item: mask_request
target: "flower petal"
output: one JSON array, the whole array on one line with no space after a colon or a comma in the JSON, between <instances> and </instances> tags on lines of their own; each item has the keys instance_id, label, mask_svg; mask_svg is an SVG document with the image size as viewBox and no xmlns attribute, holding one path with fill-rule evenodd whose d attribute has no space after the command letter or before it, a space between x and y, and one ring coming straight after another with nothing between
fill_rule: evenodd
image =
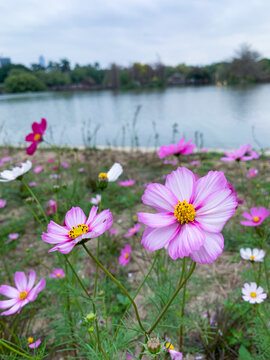
<instances>
[{"instance_id":1,"label":"flower petal","mask_svg":"<svg viewBox=\"0 0 270 360\"><path fill-rule=\"evenodd\" d=\"M15 274L14 281L15 279L15 284L17 288L20 292L23 291L25 291L27 288L27 278L24 272L20 272L16 271Z\"/></svg>"},{"instance_id":2,"label":"flower petal","mask_svg":"<svg viewBox=\"0 0 270 360\"><path fill-rule=\"evenodd\" d=\"M0 301L0 309L4 309L9 308L16 304L18 301L19 300L15 298L15 299L6 300Z\"/></svg>"},{"instance_id":3,"label":"flower petal","mask_svg":"<svg viewBox=\"0 0 270 360\"><path fill-rule=\"evenodd\" d=\"M175 195L165 186L161 184L155 183L148 185L142 197L142 200L145 205L148 205L152 207L158 211L165 212L174 212L174 207L177 205L178 201Z\"/></svg>"},{"instance_id":4,"label":"flower petal","mask_svg":"<svg viewBox=\"0 0 270 360\"><path fill-rule=\"evenodd\" d=\"M170 225L177 222L177 220L172 213L154 213L156 214L148 213L137 213L138 217L138 221L152 228L159 228Z\"/></svg>"},{"instance_id":5,"label":"flower petal","mask_svg":"<svg viewBox=\"0 0 270 360\"><path fill-rule=\"evenodd\" d=\"M75 240L71 240L73 241L69 241L62 243L59 244L48 251L49 253L51 252L58 251L64 254L66 254L70 252L73 248L76 245Z\"/></svg>"},{"instance_id":6,"label":"flower petal","mask_svg":"<svg viewBox=\"0 0 270 360\"><path fill-rule=\"evenodd\" d=\"M193 173L189 170L183 167L179 167L179 168L168 175L166 179L165 186L169 188L179 201L181 201L185 200L189 203L191 198L192 200L195 183L195 177Z\"/></svg>"},{"instance_id":7,"label":"flower petal","mask_svg":"<svg viewBox=\"0 0 270 360\"><path fill-rule=\"evenodd\" d=\"M87 225L89 226L94 219L96 215L98 210L98 206L92 206L91 210L90 211L89 216L86 222L86 226Z\"/></svg>"},{"instance_id":8,"label":"flower petal","mask_svg":"<svg viewBox=\"0 0 270 360\"><path fill-rule=\"evenodd\" d=\"M224 239L221 233L216 234L204 232L205 236L205 242L198 251L191 253L191 257L195 262L203 264L207 263L210 264L215 260L222 254L224 246Z\"/></svg>"},{"instance_id":9,"label":"flower petal","mask_svg":"<svg viewBox=\"0 0 270 360\"><path fill-rule=\"evenodd\" d=\"M27 291L30 291L33 287L36 280L36 272L33 270L32 269L29 273L29 279L27 287Z\"/></svg>"},{"instance_id":10,"label":"flower petal","mask_svg":"<svg viewBox=\"0 0 270 360\"><path fill-rule=\"evenodd\" d=\"M165 227L159 228L147 228L144 232L142 238L141 244L149 251L154 251L164 247L166 245L174 238L179 229L180 225L177 223Z\"/></svg>"},{"instance_id":11,"label":"flower petal","mask_svg":"<svg viewBox=\"0 0 270 360\"><path fill-rule=\"evenodd\" d=\"M46 284L46 282L44 278L42 278L34 288L29 292L28 299L30 301L34 301L36 298L39 292L43 290L45 288Z\"/></svg>"},{"instance_id":12,"label":"flower petal","mask_svg":"<svg viewBox=\"0 0 270 360\"><path fill-rule=\"evenodd\" d=\"M47 232L59 235L68 235L68 229L65 227L58 224L51 220L47 227Z\"/></svg>"},{"instance_id":13,"label":"flower petal","mask_svg":"<svg viewBox=\"0 0 270 360\"><path fill-rule=\"evenodd\" d=\"M169 243L168 250L170 257L175 260L179 257L180 258L184 258L182 257L188 256L195 251L196 251L204 244L205 240L205 236L203 232L200 228L196 223L190 222L190 223L182 225L181 229L174 239Z\"/></svg>"},{"instance_id":14,"label":"flower petal","mask_svg":"<svg viewBox=\"0 0 270 360\"><path fill-rule=\"evenodd\" d=\"M63 243L68 241L69 239L69 237L67 236L59 235L53 233L49 233L49 234L43 232L41 236L42 240L48 243L53 244Z\"/></svg>"},{"instance_id":15,"label":"flower petal","mask_svg":"<svg viewBox=\"0 0 270 360\"><path fill-rule=\"evenodd\" d=\"M200 225L203 230L216 233L220 232L223 228L226 222L235 212L237 206L237 202L236 198L233 194L230 189L223 189L225 190L220 190L213 193L206 198L204 200L201 204L201 207L197 210L196 208L196 214L195 219Z\"/></svg>"},{"instance_id":16,"label":"flower petal","mask_svg":"<svg viewBox=\"0 0 270 360\"><path fill-rule=\"evenodd\" d=\"M72 226L76 227L79 224L85 224L86 220L86 217L84 213L80 207L72 207L66 214L65 219L65 223L68 228L72 228Z\"/></svg>"},{"instance_id":17,"label":"flower petal","mask_svg":"<svg viewBox=\"0 0 270 360\"><path fill-rule=\"evenodd\" d=\"M90 231L91 229L91 232L86 234L84 234L81 236L87 235L91 235L90 238L96 237L102 234L112 226L113 222L113 217L111 212L108 209L103 211L97 215L96 216L91 224Z\"/></svg>"},{"instance_id":18,"label":"flower petal","mask_svg":"<svg viewBox=\"0 0 270 360\"><path fill-rule=\"evenodd\" d=\"M210 171L207 175L197 180L195 186L193 205L196 208L200 207L201 204L210 194L226 187L228 183L223 172L219 171Z\"/></svg>"},{"instance_id":19,"label":"flower petal","mask_svg":"<svg viewBox=\"0 0 270 360\"><path fill-rule=\"evenodd\" d=\"M15 313L20 311L21 307L22 307L20 302L17 302L15 305L8 310L4 312L1 313L1 316L7 315L11 315Z\"/></svg>"},{"instance_id":20,"label":"flower petal","mask_svg":"<svg viewBox=\"0 0 270 360\"><path fill-rule=\"evenodd\" d=\"M19 296L19 292L18 289L15 288L8 285L1 285L0 288L0 294L5 296L9 298L16 298Z\"/></svg>"}]
</instances>

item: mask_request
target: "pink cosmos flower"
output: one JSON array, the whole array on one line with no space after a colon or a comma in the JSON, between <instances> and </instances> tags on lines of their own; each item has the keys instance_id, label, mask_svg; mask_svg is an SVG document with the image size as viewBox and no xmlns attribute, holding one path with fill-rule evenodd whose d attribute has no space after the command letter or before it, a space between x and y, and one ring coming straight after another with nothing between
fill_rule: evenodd
<instances>
[{"instance_id":1,"label":"pink cosmos flower","mask_svg":"<svg viewBox=\"0 0 270 360\"><path fill-rule=\"evenodd\" d=\"M58 170L58 166L56 165L57 166L53 166L52 169L54 171Z\"/></svg>"},{"instance_id":2,"label":"pink cosmos flower","mask_svg":"<svg viewBox=\"0 0 270 360\"><path fill-rule=\"evenodd\" d=\"M27 135L24 141L31 142L31 145L26 149L26 153L29 155L33 155L37 149L38 143L43 141L43 139L42 137L47 127L47 123L46 119L42 118L40 123L33 122L32 127L33 132Z\"/></svg>"},{"instance_id":3,"label":"pink cosmos flower","mask_svg":"<svg viewBox=\"0 0 270 360\"><path fill-rule=\"evenodd\" d=\"M29 271L29 281L27 281L27 278L24 272L15 272L15 282L16 288L12 287L8 285L0 285L0 294L10 298L10 300L6 300L0 301L0 309L5 309L9 308L10 309L0 314L3 315L10 315L15 313L19 313L22 308L30 302L35 300L39 292L45 288L46 282L44 278L41 279L35 287L34 286L36 279L36 274L34 270Z\"/></svg>"},{"instance_id":4,"label":"pink cosmos flower","mask_svg":"<svg viewBox=\"0 0 270 360\"><path fill-rule=\"evenodd\" d=\"M135 180L126 180L124 181L118 182L118 185L125 187L133 186L135 184Z\"/></svg>"},{"instance_id":5,"label":"pink cosmos flower","mask_svg":"<svg viewBox=\"0 0 270 360\"><path fill-rule=\"evenodd\" d=\"M202 149L201 150L202 153L207 153L208 152L208 148L204 148Z\"/></svg>"},{"instance_id":6,"label":"pink cosmos flower","mask_svg":"<svg viewBox=\"0 0 270 360\"><path fill-rule=\"evenodd\" d=\"M0 200L0 208L4 208L5 207L7 202L5 201L7 200L1 199Z\"/></svg>"},{"instance_id":7,"label":"pink cosmos flower","mask_svg":"<svg viewBox=\"0 0 270 360\"><path fill-rule=\"evenodd\" d=\"M49 200L46 204L46 206L48 209L46 212L47 215L51 215L51 214L56 212L56 202L54 200Z\"/></svg>"},{"instance_id":8,"label":"pink cosmos flower","mask_svg":"<svg viewBox=\"0 0 270 360\"><path fill-rule=\"evenodd\" d=\"M101 201L101 195L99 194L97 194L96 197L92 197L90 200L90 203L94 205L98 205Z\"/></svg>"},{"instance_id":9,"label":"pink cosmos flower","mask_svg":"<svg viewBox=\"0 0 270 360\"><path fill-rule=\"evenodd\" d=\"M163 164L169 164L173 166L177 166L178 163L177 160L165 160L164 159Z\"/></svg>"},{"instance_id":10,"label":"pink cosmos flower","mask_svg":"<svg viewBox=\"0 0 270 360\"><path fill-rule=\"evenodd\" d=\"M127 264L130 260L131 247L130 245L126 245L124 249L121 250L121 254L119 258L119 264L123 266L123 267L127 265Z\"/></svg>"},{"instance_id":11,"label":"pink cosmos flower","mask_svg":"<svg viewBox=\"0 0 270 360\"><path fill-rule=\"evenodd\" d=\"M58 269L55 269L50 275L49 273L50 278L62 278L66 276L62 268Z\"/></svg>"},{"instance_id":12,"label":"pink cosmos flower","mask_svg":"<svg viewBox=\"0 0 270 360\"><path fill-rule=\"evenodd\" d=\"M227 220L234 214L237 204L236 198L229 186L223 172L211 171L205 176L197 180L191 171L183 167L179 167L177 170L168 175L165 184L150 184L146 189L142 198L143 203L154 208L159 213L138 213L138 220L148 226L143 235L142 242L143 246L150 251L155 251L168 245L168 251L171 258L175 260L189 255L195 262L202 263L211 263L221 255L224 245L224 240L221 232Z\"/></svg>"},{"instance_id":13,"label":"pink cosmos flower","mask_svg":"<svg viewBox=\"0 0 270 360\"><path fill-rule=\"evenodd\" d=\"M75 245L86 239L98 237L111 227L113 220L113 216L109 210L105 210L98 214L97 215L98 207L92 206L88 219L80 207L74 207L66 213L65 220L65 226L61 226L51 220L47 228L47 233L42 233L42 240L51 244L57 244L56 246L49 250L49 252L58 251L65 254L69 253Z\"/></svg>"},{"instance_id":14,"label":"pink cosmos flower","mask_svg":"<svg viewBox=\"0 0 270 360\"><path fill-rule=\"evenodd\" d=\"M179 352L175 350L174 346L170 343L172 342L167 342L163 348L163 349L167 350L168 354L169 353L172 360L183 360L183 356L182 353Z\"/></svg>"},{"instance_id":15,"label":"pink cosmos flower","mask_svg":"<svg viewBox=\"0 0 270 360\"><path fill-rule=\"evenodd\" d=\"M64 168L70 167L68 166L70 165L66 162L61 162L61 166Z\"/></svg>"},{"instance_id":16,"label":"pink cosmos flower","mask_svg":"<svg viewBox=\"0 0 270 360\"><path fill-rule=\"evenodd\" d=\"M132 236L138 232L141 226L141 224L138 224L138 223L134 225L135 226L129 229L127 234L124 236L127 238Z\"/></svg>"},{"instance_id":17,"label":"pink cosmos flower","mask_svg":"<svg viewBox=\"0 0 270 360\"><path fill-rule=\"evenodd\" d=\"M37 174L43 171L43 167L41 166L37 166L33 169L34 173L36 173Z\"/></svg>"},{"instance_id":18,"label":"pink cosmos flower","mask_svg":"<svg viewBox=\"0 0 270 360\"><path fill-rule=\"evenodd\" d=\"M8 156L9 157L3 157L0 161L1 165L2 165L6 162L8 162L12 160L12 157Z\"/></svg>"},{"instance_id":19,"label":"pink cosmos flower","mask_svg":"<svg viewBox=\"0 0 270 360\"><path fill-rule=\"evenodd\" d=\"M4 154L8 154L9 153L9 149L4 149L3 152Z\"/></svg>"},{"instance_id":20,"label":"pink cosmos flower","mask_svg":"<svg viewBox=\"0 0 270 360\"><path fill-rule=\"evenodd\" d=\"M269 216L269 210L263 207L258 208L254 207L250 209L250 214L246 212L245 212L241 215L246 219L248 219L248 221L241 221L241 224L245 226L259 226L263 221L263 220Z\"/></svg>"},{"instance_id":21,"label":"pink cosmos flower","mask_svg":"<svg viewBox=\"0 0 270 360\"><path fill-rule=\"evenodd\" d=\"M178 155L182 154L183 155L187 155L191 154L196 146L197 145L191 144L192 140L191 140L186 143L184 138L181 138L177 144L178 145L170 144L167 146L161 146L159 150L158 151L158 155L160 159L164 158L171 155Z\"/></svg>"},{"instance_id":22,"label":"pink cosmos flower","mask_svg":"<svg viewBox=\"0 0 270 360\"><path fill-rule=\"evenodd\" d=\"M7 244L11 242L19 237L19 234L17 233L12 233L8 235L9 239L6 243Z\"/></svg>"},{"instance_id":23,"label":"pink cosmos flower","mask_svg":"<svg viewBox=\"0 0 270 360\"><path fill-rule=\"evenodd\" d=\"M28 184L29 187L33 187L37 186L37 183L36 182L32 182Z\"/></svg>"},{"instance_id":24,"label":"pink cosmos flower","mask_svg":"<svg viewBox=\"0 0 270 360\"><path fill-rule=\"evenodd\" d=\"M251 145L250 144L246 144L241 146L237 149L233 150L232 154L227 151L224 152L226 156L226 157L221 158L221 161L225 162L238 161L247 161L260 158L259 157L259 155L251 149Z\"/></svg>"},{"instance_id":25,"label":"pink cosmos flower","mask_svg":"<svg viewBox=\"0 0 270 360\"><path fill-rule=\"evenodd\" d=\"M194 160L196 161L191 161L190 164L194 166L196 166L200 164L200 161L198 160Z\"/></svg>"},{"instance_id":26,"label":"pink cosmos flower","mask_svg":"<svg viewBox=\"0 0 270 360\"><path fill-rule=\"evenodd\" d=\"M78 171L80 173L84 172L84 168L79 168Z\"/></svg>"},{"instance_id":27,"label":"pink cosmos flower","mask_svg":"<svg viewBox=\"0 0 270 360\"><path fill-rule=\"evenodd\" d=\"M109 233L113 235L117 235L119 231L117 229L111 228L109 229Z\"/></svg>"},{"instance_id":28,"label":"pink cosmos flower","mask_svg":"<svg viewBox=\"0 0 270 360\"><path fill-rule=\"evenodd\" d=\"M54 163L55 159L54 161L54 158L49 158L47 161L47 162L52 163Z\"/></svg>"},{"instance_id":29,"label":"pink cosmos flower","mask_svg":"<svg viewBox=\"0 0 270 360\"><path fill-rule=\"evenodd\" d=\"M29 348L33 349L38 348L41 343L41 341L39 338L38 340L34 342L34 339L31 337L30 337L27 339Z\"/></svg>"},{"instance_id":30,"label":"pink cosmos flower","mask_svg":"<svg viewBox=\"0 0 270 360\"><path fill-rule=\"evenodd\" d=\"M248 173L246 175L247 178L252 178L258 175L258 170L256 169L250 169Z\"/></svg>"}]
</instances>

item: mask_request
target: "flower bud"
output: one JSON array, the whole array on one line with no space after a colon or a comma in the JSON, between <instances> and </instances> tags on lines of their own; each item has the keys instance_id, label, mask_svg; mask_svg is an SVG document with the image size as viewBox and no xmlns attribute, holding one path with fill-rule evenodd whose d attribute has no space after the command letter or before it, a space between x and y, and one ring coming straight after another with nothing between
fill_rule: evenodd
<instances>
[{"instance_id":1,"label":"flower bud","mask_svg":"<svg viewBox=\"0 0 270 360\"><path fill-rule=\"evenodd\" d=\"M87 322L92 323L95 319L95 314L94 313L90 313L86 315L86 320Z\"/></svg>"},{"instance_id":2,"label":"flower bud","mask_svg":"<svg viewBox=\"0 0 270 360\"><path fill-rule=\"evenodd\" d=\"M32 197L27 197L25 200L27 204L32 204L34 200Z\"/></svg>"},{"instance_id":3,"label":"flower bud","mask_svg":"<svg viewBox=\"0 0 270 360\"><path fill-rule=\"evenodd\" d=\"M94 331L94 327L92 326L87 329L87 330L89 333L93 333Z\"/></svg>"},{"instance_id":4,"label":"flower bud","mask_svg":"<svg viewBox=\"0 0 270 360\"><path fill-rule=\"evenodd\" d=\"M156 338L150 338L147 343L147 348L151 354L155 354L159 352L161 345L158 339Z\"/></svg>"}]
</instances>

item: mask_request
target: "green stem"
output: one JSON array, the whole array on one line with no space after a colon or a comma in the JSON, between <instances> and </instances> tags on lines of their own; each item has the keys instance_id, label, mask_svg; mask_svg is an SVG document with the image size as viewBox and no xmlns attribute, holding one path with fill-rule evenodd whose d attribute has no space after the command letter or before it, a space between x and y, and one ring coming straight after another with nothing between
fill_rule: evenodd
<instances>
[{"instance_id":1,"label":"green stem","mask_svg":"<svg viewBox=\"0 0 270 360\"><path fill-rule=\"evenodd\" d=\"M183 342L183 329L184 331L183 320L185 307L186 295L186 284L188 283L185 283L183 290L182 308L181 309L181 322L182 322L180 326L179 337L179 351L182 352Z\"/></svg>"},{"instance_id":2,"label":"green stem","mask_svg":"<svg viewBox=\"0 0 270 360\"><path fill-rule=\"evenodd\" d=\"M2 345L13 352L19 355L29 359L36 359L31 356L29 356L15 349L9 345L5 343L5 342L0 339L0 344Z\"/></svg>"},{"instance_id":3,"label":"green stem","mask_svg":"<svg viewBox=\"0 0 270 360\"><path fill-rule=\"evenodd\" d=\"M266 333L267 333L267 334L270 339L270 335L268 327L265 322L262 315L261 315L260 311L259 311L257 306L255 306L257 311L258 316L259 316L261 321Z\"/></svg>"},{"instance_id":4,"label":"green stem","mask_svg":"<svg viewBox=\"0 0 270 360\"><path fill-rule=\"evenodd\" d=\"M156 327L166 312L179 292L188 280L192 274L195 269L196 265L196 264L194 261L187 276L184 280L183 282L179 282L178 286L174 293L172 297L165 306L160 314L153 325L147 333L149 336ZM184 265L185 267L185 262L183 261L182 269L182 273L183 275ZM182 278L182 275L181 276Z\"/></svg>"},{"instance_id":5,"label":"green stem","mask_svg":"<svg viewBox=\"0 0 270 360\"><path fill-rule=\"evenodd\" d=\"M93 305L93 300L89 293L88 292L85 286L77 274L74 268L68 259L68 258L65 254L65 259L69 265L73 273L77 279L82 288Z\"/></svg>"},{"instance_id":6,"label":"green stem","mask_svg":"<svg viewBox=\"0 0 270 360\"><path fill-rule=\"evenodd\" d=\"M266 281L267 285L268 293L270 292L269 279L267 266L266 261L266 257L265 255L264 262L264 268Z\"/></svg>"},{"instance_id":7,"label":"green stem","mask_svg":"<svg viewBox=\"0 0 270 360\"><path fill-rule=\"evenodd\" d=\"M133 299L128 292L120 282L103 266L88 249L85 245L86 244L81 245L83 246L85 250L92 259L101 269L124 293L129 299L131 302L134 308L137 320L140 327L143 332L145 333L146 331L141 322L137 307Z\"/></svg>"},{"instance_id":8,"label":"green stem","mask_svg":"<svg viewBox=\"0 0 270 360\"><path fill-rule=\"evenodd\" d=\"M157 251L156 253L152 264L148 271L148 272L140 284L135 293L133 297L133 301L134 301L140 291L142 287L145 283L151 272L156 262L158 256L160 252L161 251ZM131 302L130 302L127 307L120 321L120 323L122 323L131 305ZM114 341L119 331L120 327L120 325L119 324L114 335L113 339Z\"/></svg>"},{"instance_id":9,"label":"green stem","mask_svg":"<svg viewBox=\"0 0 270 360\"><path fill-rule=\"evenodd\" d=\"M96 264L95 276L94 289L94 301L96 301L96 297L98 284L98 264ZM97 336L98 341L100 342L99 331L98 323L97 319L97 315L95 318L95 324L96 328ZM99 255L99 237L97 240L97 249L96 256L98 259ZM95 302L93 302L93 310L96 316L96 309Z\"/></svg>"},{"instance_id":10,"label":"green stem","mask_svg":"<svg viewBox=\"0 0 270 360\"><path fill-rule=\"evenodd\" d=\"M39 201L31 189L25 182L22 178L21 181L22 183L28 191L36 202L45 220L46 224L48 224L48 219L44 211L44 210Z\"/></svg>"},{"instance_id":11,"label":"green stem","mask_svg":"<svg viewBox=\"0 0 270 360\"><path fill-rule=\"evenodd\" d=\"M46 230L46 228L37 215L32 209L30 205L29 206L30 210L33 216L40 225L45 232Z\"/></svg>"},{"instance_id":12,"label":"green stem","mask_svg":"<svg viewBox=\"0 0 270 360\"><path fill-rule=\"evenodd\" d=\"M105 354L103 350L99 341L94 332L93 331L93 335L98 345L99 350L101 351L103 355L106 360L109 360L107 356Z\"/></svg>"}]
</instances>

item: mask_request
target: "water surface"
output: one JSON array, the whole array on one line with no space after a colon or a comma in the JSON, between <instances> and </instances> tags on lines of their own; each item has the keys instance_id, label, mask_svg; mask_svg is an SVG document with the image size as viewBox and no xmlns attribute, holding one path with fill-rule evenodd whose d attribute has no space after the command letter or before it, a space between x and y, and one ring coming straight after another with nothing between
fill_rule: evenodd
<instances>
[{"instance_id":1,"label":"water surface","mask_svg":"<svg viewBox=\"0 0 270 360\"><path fill-rule=\"evenodd\" d=\"M168 88L164 90L157 90L134 92L113 92L109 91L89 92L54 92L32 93L0 96L0 145L23 144L25 135L30 131L31 123L45 117L49 124L49 131L45 134L48 140L60 145L107 145L128 146L136 142L141 146L151 146L171 143L173 136L173 124L177 124L178 133L174 135L176 139L183 135L188 139L195 139L195 131L203 133L204 147L217 148L234 148L244 143L250 142L254 147L258 147L252 135L252 127L255 127L256 137L263 147L270 148L270 84L264 84L245 87L219 87L213 86ZM131 126L137 106L141 106L135 127Z\"/></svg>"}]
</instances>

